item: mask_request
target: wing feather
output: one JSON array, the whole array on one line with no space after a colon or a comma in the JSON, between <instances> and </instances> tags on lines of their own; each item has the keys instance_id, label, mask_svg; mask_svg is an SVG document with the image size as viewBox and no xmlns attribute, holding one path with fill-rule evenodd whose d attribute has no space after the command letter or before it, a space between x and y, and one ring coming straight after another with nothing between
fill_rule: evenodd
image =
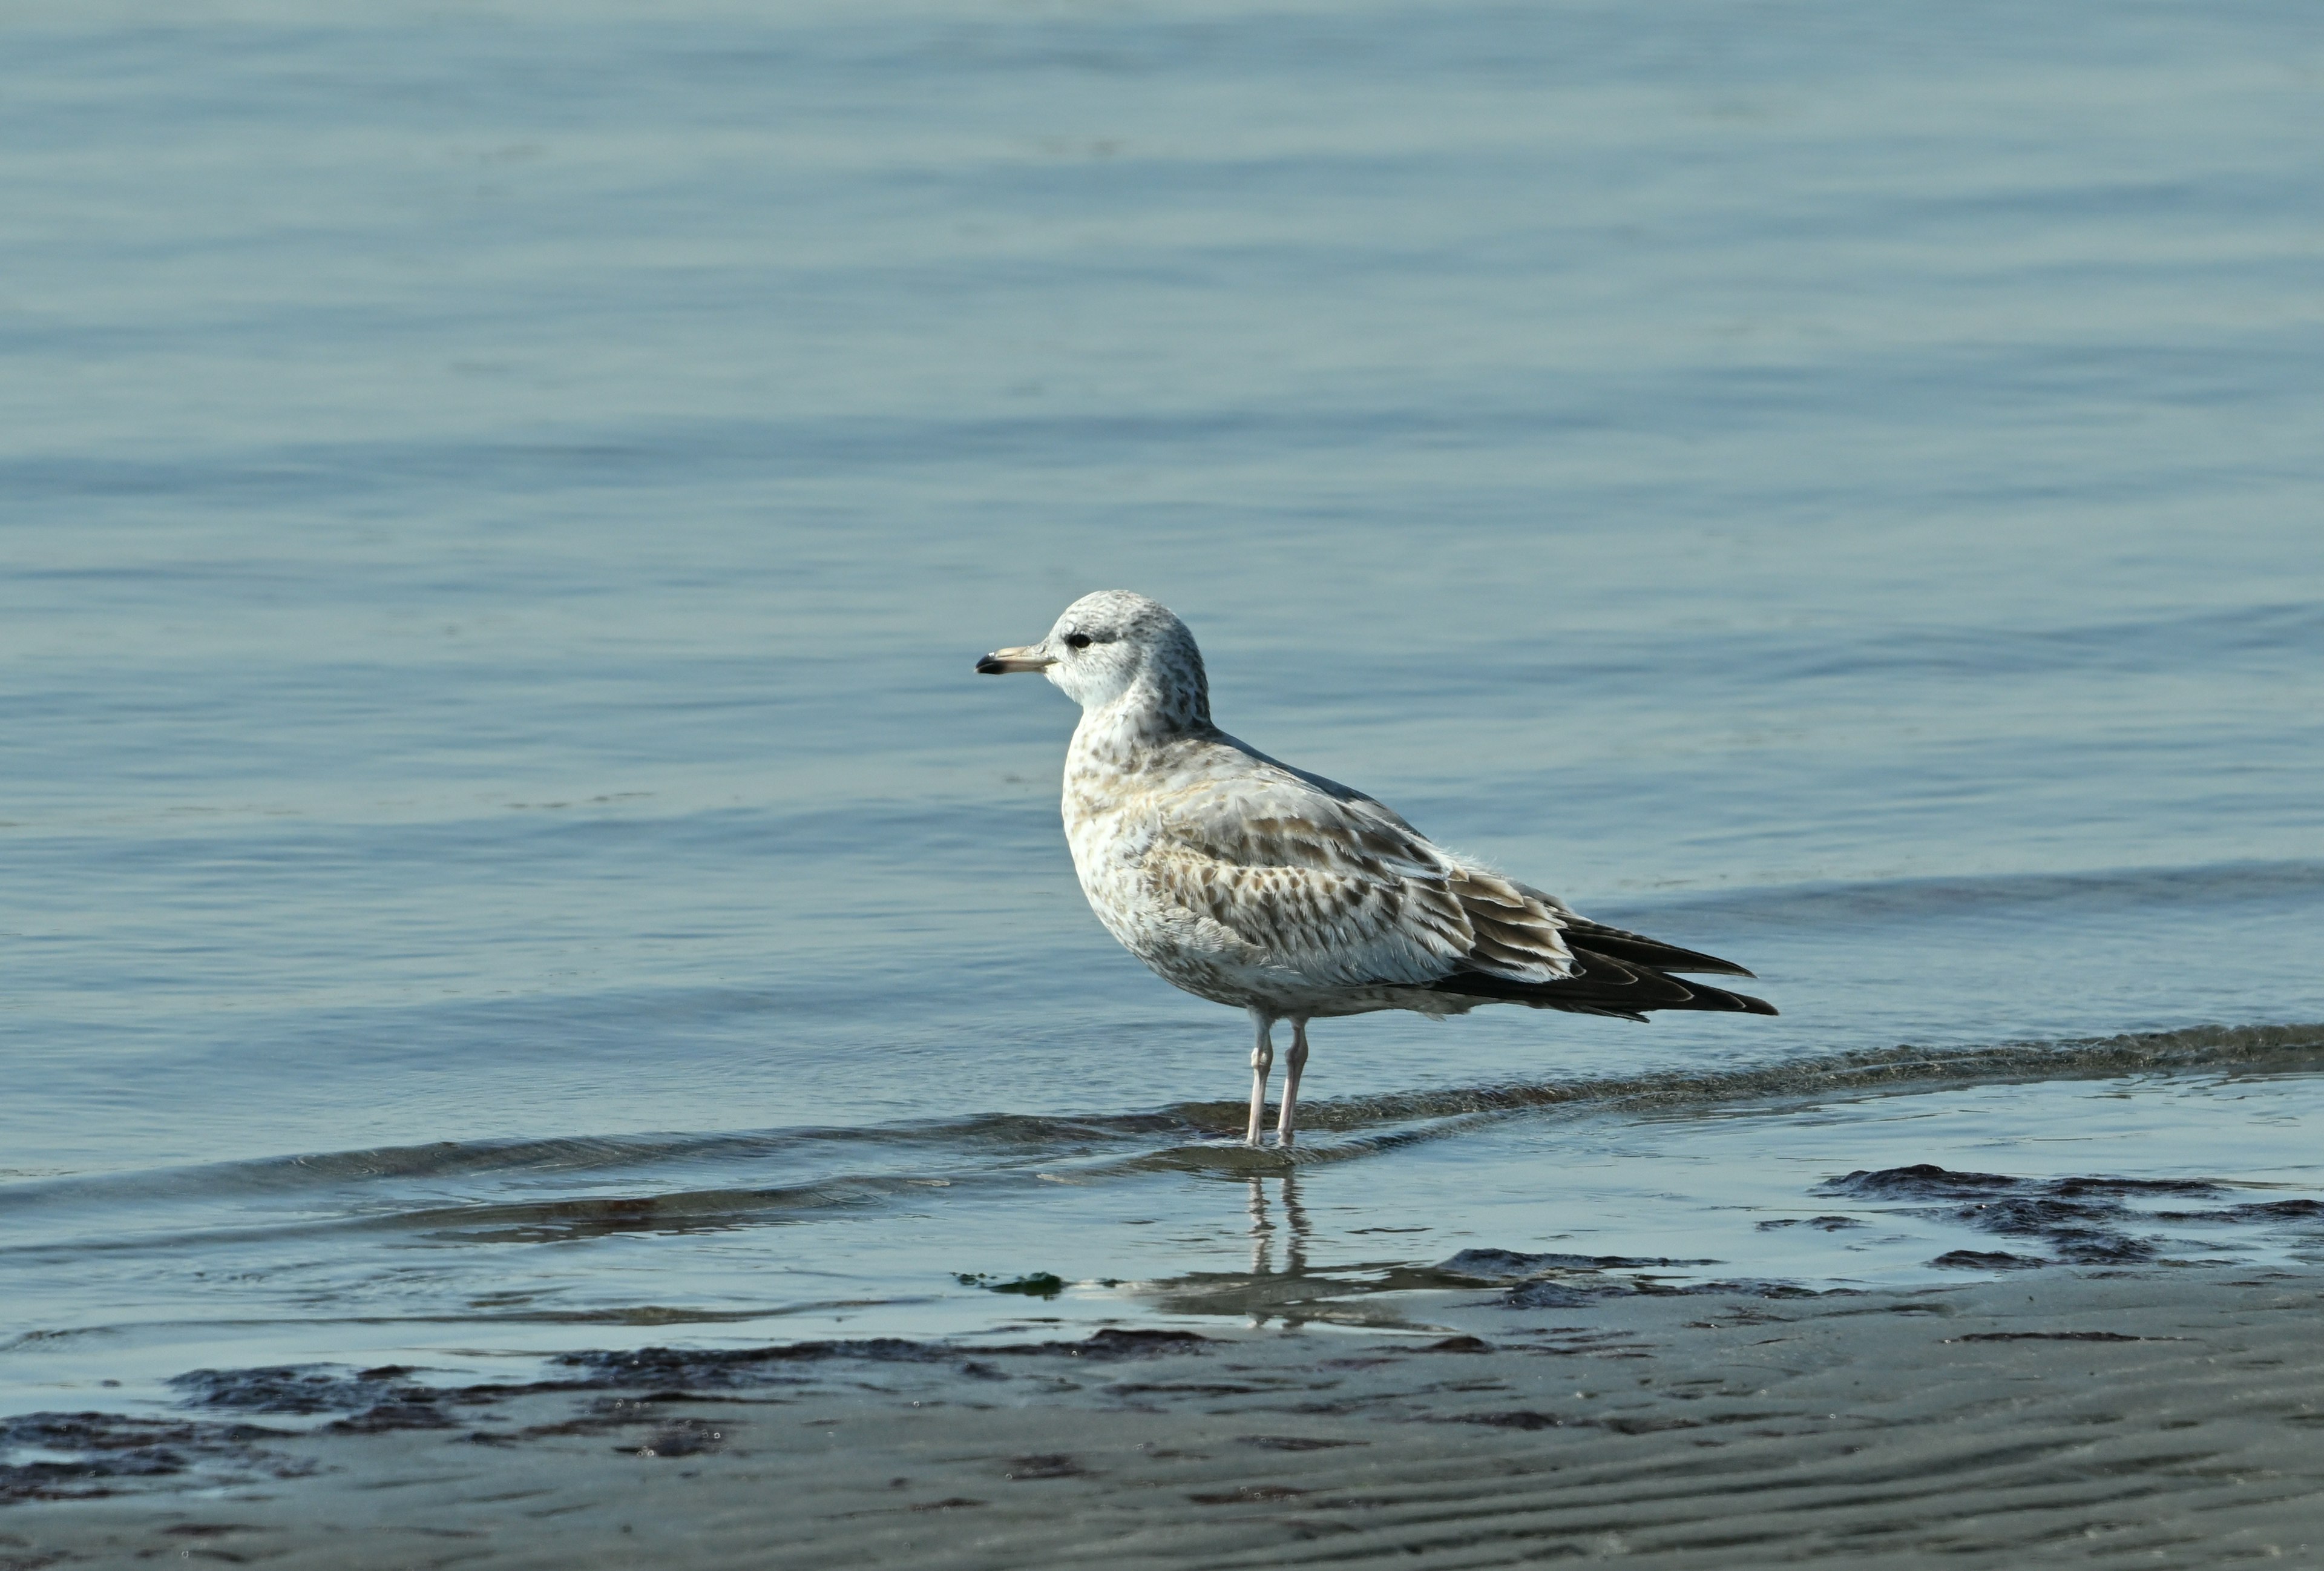
<instances>
[{"instance_id":1,"label":"wing feather","mask_svg":"<svg viewBox=\"0 0 2324 1571\"><path fill-rule=\"evenodd\" d=\"M1159 800L1140 873L1155 896L1219 925L1249 948L1250 957L1324 986L1427 985L1456 973L1480 974L1519 984L1545 984L1573 975L1574 960L1561 934L1571 918L1545 896L1467 864L1434 845L1383 805L1342 786L1243 752L1235 779L1211 778ZM1271 767L1251 773L1252 759Z\"/></svg>"},{"instance_id":2,"label":"wing feather","mask_svg":"<svg viewBox=\"0 0 2324 1571\"><path fill-rule=\"evenodd\" d=\"M1316 988L1417 987L1462 997L1642 1021L1648 1011L1675 1009L1774 1014L1765 1001L1667 975L1670 971L1750 975L1741 966L1580 917L1552 895L1474 865L1436 846L1383 804L1336 782L1291 768L1217 733L1171 762L1184 784L1149 797L1138 873L1149 897L1204 935L1204 942Z\"/></svg>"}]
</instances>

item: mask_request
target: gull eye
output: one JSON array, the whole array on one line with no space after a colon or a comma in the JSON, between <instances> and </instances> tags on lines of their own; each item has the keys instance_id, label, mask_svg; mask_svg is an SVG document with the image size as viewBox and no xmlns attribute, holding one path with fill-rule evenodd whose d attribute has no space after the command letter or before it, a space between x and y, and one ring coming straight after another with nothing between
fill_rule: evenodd
<instances>
[{"instance_id":1,"label":"gull eye","mask_svg":"<svg viewBox=\"0 0 2324 1571\"><path fill-rule=\"evenodd\" d=\"M1067 635L1064 642L1070 647L1076 650L1084 649L1090 646L1093 641L1088 634L1077 632Z\"/></svg>"}]
</instances>

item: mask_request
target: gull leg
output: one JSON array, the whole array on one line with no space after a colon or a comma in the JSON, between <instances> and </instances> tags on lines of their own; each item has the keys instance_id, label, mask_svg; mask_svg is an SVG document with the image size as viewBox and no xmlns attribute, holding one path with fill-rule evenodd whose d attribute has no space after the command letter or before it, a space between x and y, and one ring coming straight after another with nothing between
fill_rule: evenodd
<instances>
[{"instance_id":1,"label":"gull leg","mask_svg":"<svg viewBox=\"0 0 2324 1571\"><path fill-rule=\"evenodd\" d=\"M1294 1143L1296 1098L1302 1072L1308 1055L1305 1019L1295 1017L1292 1021L1294 1034L1286 1062L1286 1079L1281 1103L1278 1122L1278 1146L1288 1146Z\"/></svg>"},{"instance_id":2,"label":"gull leg","mask_svg":"<svg viewBox=\"0 0 2324 1571\"><path fill-rule=\"evenodd\" d=\"M1264 1120L1267 1086L1274 1057L1270 1033L1275 1018L1254 1009L1250 1012L1256 1027L1256 1040L1250 1058L1253 1078L1248 1126L1245 1144L1259 1147Z\"/></svg>"}]
</instances>

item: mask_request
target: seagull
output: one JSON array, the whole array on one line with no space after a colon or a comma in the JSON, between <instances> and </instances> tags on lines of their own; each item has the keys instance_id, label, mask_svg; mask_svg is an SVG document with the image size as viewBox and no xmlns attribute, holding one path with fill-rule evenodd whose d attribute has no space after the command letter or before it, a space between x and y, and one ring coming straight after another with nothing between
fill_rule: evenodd
<instances>
[{"instance_id":1,"label":"seagull","mask_svg":"<svg viewBox=\"0 0 2324 1571\"><path fill-rule=\"evenodd\" d=\"M1256 1030L1246 1146L1260 1146L1276 1023L1288 1020L1292 1031L1277 1143L1292 1145L1309 1020L1402 1009L1441 1019L1495 1002L1642 1021L1650 1010L1690 1010L1776 1015L1764 1000L1674 977L1671 972L1752 976L1742 966L1582 918L1558 899L1438 846L1373 797L1268 756L1213 725L1204 662L1188 627L1158 602L1113 589L1074 601L1039 643L992 651L975 662L981 674L1041 673L1084 709L1065 754L1063 822L1080 883L1098 919L1116 939L1164 979L1194 995L1247 1011Z\"/></svg>"}]
</instances>

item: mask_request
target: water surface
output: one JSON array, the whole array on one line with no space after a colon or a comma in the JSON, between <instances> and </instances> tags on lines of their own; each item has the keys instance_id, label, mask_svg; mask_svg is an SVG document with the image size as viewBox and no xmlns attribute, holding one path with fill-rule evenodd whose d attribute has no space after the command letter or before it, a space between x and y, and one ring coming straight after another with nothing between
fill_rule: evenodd
<instances>
[{"instance_id":1,"label":"water surface","mask_svg":"<svg viewBox=\"0 0 2324 1571\"><path fill-rule=\"evenodd\" d=\"M2101 1174L2219 1180L2223 1206L2324 1195L2312 1133L2324 1067L2324 551L2318 550L2324 24L2278 5L2077 7L856 5L336 9L284 0L205 14L126 3L6 16L0 116L12 300L0 322L0 719L5 719L0 1402L72 1407L207 1363L401 1362L463 1368L554 1347L1218 1313L1366 1293L1470 1247L1689 1261L1630 1275L1840 1286L1946 1280L1945 1252L2020 1249L1927 1206L1830 1191L1838 1176L1923 1162L2038 1180ZM1079 900L1056 819L1067 705L1042 684L973 678L969 661L1102 586L1153 594L1194 626L1230 731L1385 798L1434 835L1613 919L1749 964L1781 1019L1370 1018L1318 1028L1310 1143L1296 1173L1222 1147L1245 1078L1240 1017L1169 990L1111 945ZM2297 1219L2134 1229L2163 1257L2313 1261L2317 1230ZM984 1289L1036 1271L1073 1284L1049 1301Z\"/></svg>"}]
</instances>

